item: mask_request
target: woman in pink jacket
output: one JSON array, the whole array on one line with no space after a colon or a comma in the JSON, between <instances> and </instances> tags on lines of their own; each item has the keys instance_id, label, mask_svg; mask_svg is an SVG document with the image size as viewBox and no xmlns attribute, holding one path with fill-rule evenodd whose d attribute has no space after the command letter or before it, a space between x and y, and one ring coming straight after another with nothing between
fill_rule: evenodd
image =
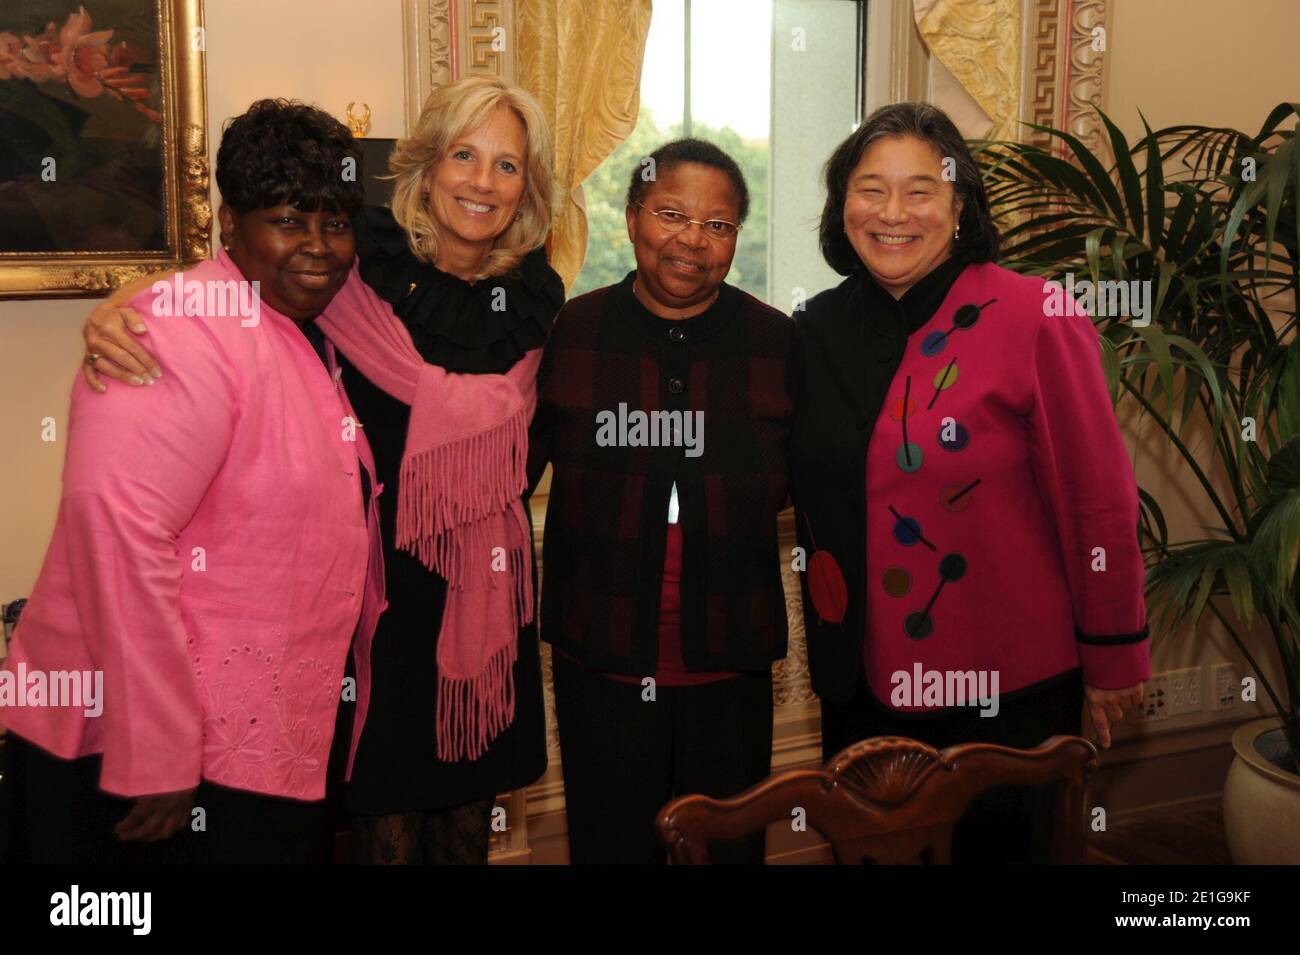
<instances>
[{"instance_id":1,"label":"woman in pink jacket","mask_svg":"<svg viewBox=\"0 0 1300 955\"><path fill-rule=\"evenodd\" d=\"M101 397L79 380L72 394L62 500L50 549L4 665L17 692L0 709L0 721L11 730L11 793L32 860L44 862L105 861L309 862L319 858L324 843L326 771L349 647L355 633L372 632L384 600L372 457L335 373L334 355L312 323L346 281L355 258L351 219L364 202L361 182L339 174L348 161L360 165L359 149L346 128L317 108L263 100L227 125L217 158L222 249L214 260L156 282L130 300L137 312L152 316L148 347L172 371L145 389L117 389Z\"/></svg>"}]
</instances>

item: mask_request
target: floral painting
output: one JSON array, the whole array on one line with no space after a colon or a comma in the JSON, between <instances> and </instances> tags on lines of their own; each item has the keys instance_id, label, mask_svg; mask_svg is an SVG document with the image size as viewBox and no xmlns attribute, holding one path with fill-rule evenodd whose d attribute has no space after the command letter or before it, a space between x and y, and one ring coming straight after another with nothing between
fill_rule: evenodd
<instances>
[{"instance_id":1,"label":"floral painting","mask_svg":"<svg viewBox=\"0 0 1300 955\"><path fill-rule=\"evenodd\" d=\"M139 274L205 257L210 227L203 76L202 0L4 0L0 5L0 297L99 294Z\"/></svg>"},{"instance_id":2,"label":"floral painting","mask_svg":"<svg viewBox=\"0 0 1300 955\"><path fill-rule=\"evenodd\" d=\"M0 9L0 252L79 252L165 250L166 246L161 98L157 66L161 58L156 0L111 0L68 8L67 0L7 0Z\"/></svg>"}]
</instances>

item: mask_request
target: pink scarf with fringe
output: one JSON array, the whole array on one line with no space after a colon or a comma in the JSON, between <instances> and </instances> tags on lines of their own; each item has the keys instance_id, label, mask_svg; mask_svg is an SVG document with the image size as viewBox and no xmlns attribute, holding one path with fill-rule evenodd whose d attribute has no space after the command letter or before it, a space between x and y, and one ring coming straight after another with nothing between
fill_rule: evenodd
<instances>
[{"instance_id":1,"label":"pink scarf with fringe","mask_svg":"<svg viewBox=\"0 0 1300 955\"><path fill-rule=\"evenodd\" d=\"M365 284L354 264L350 277L316 324L365 376L386 392L412 408L399 477L396 543L447 581L447 595L438 639L437 756L444 761L480 758L494 738L513 722L515 702L513 674L519 628L534 618L530 528L520 497L526 488L527 432L536 403L536 377L542 349L529 350L506 374L455 374L424 362L394 311Z\"/></svg>"}]
</instances>

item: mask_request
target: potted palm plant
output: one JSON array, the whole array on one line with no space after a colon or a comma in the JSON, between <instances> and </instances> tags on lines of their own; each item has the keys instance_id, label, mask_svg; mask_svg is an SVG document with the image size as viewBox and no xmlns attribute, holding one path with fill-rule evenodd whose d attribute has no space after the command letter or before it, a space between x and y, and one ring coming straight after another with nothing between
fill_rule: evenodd
<instances>
[{"instance_id":1,"label":"potted palm plant","mask_svg":"<svg viewBox=\"0 0 1300 955\"><path fill-rule=\"evenodd\" d=\"M1158 489L1140 488L1140 534L1147 559L1147 602L1156 636L1196 627L1207 612L1216 618L1247 660L1277 716L1242 726L1233 737L1236 758L1225 786L1225 829L1237 862L1300 862L1300 576L1300 346L1297 342L1296 288L1300 273L1300 153L1293 128L1300 104L1281 104L1272 110L1256 134L1200 125L1150 130L1132 144L1103 113L1109 160L1064 131L1037 126L1049 145L985 141L976 150L995 211L1006 226L1003 265L1056 281L1122 282L1151 293L1143 319L1093 313L1102 340L1102 357L1117 408L1129 403L1155 424L1188 472L1210 524L1198 538L1171 540ZM1268 679L1260 662L1276 661L1282 682Z\"/></svg>"}]
</instances>

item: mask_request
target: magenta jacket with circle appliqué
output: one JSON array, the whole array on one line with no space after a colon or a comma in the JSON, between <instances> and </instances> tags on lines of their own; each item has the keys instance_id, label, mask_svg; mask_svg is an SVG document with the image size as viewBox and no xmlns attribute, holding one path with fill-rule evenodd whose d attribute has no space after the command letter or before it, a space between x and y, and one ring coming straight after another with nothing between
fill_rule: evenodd
<instances>
[{"instance_id":1,"label":"magenta jacket with circle appliqu\u00e9","mask_svg":"<svg viewBox=\"0 0 1300 955\"><path fill-rule=\"evenodd\" d=\"M1151 676L1143 593L1144 569L1137 536L1138 504L1133 468L1116 422L1105 382L1096 331L1086 315L1053 315L1044 281L988 264L967 266L930 320L910 336L868 445L866 464L866 628L862 664L876 698L890 701L896 672L912 674L918 661L928 672L998 670L1000 693L1007 694L1079 667L1087 685L1111 689L1129 687Z\"/></svg>"}]
</instances>

